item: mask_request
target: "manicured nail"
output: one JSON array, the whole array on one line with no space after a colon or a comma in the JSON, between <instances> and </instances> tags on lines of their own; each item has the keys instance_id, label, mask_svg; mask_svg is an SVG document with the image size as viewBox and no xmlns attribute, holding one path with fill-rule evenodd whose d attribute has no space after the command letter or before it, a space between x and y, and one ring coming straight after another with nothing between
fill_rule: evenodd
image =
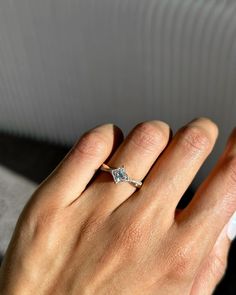
<instances>
[{"instance_id":1,"label":"manicured nail","mask_svg":"<svg viewBox=\"0 0 236 295\"><path fill-rule=\"evenodd\" d=\"M228 226L227 233L228 238L231 240L231 241L235 239L236 235L236 210L230 219Z\"/></svg>"}]
</instances>

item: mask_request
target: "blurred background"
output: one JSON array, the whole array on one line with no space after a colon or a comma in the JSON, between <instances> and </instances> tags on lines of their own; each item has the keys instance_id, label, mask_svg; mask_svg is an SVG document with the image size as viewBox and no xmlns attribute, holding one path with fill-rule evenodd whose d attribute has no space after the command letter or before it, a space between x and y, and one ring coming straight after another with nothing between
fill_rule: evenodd
<instances>
[{"instance_id":1,"label":"blurred background","mask_svg":"<svg viewBox=\"0 0 236 295\"><path fill-rule=\"evenodd\" d=\"M3 257L17 219L24 205L38 184L51 172L82 133L98 124L111 122L122 128L125 134L138 122L153 119L160 119L169 123L174 132L189 121L198 116L206 116L218 123L220 134L213 151L186 192L186 199L190 198L198 186L210 171L223 149L230 132L236 124L235 112L236 108L236 1L231 0L56 0L0 0L0 252ZM236 286L235 243L230 250L228 271L215 294L236 294Z\"/></svg>"}]
</instances>

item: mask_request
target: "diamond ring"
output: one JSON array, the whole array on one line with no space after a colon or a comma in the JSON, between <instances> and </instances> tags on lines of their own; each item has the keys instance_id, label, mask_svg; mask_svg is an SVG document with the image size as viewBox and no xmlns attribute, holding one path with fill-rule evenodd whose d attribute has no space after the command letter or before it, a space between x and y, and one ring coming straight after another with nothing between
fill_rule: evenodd
<instances>
[{"instance_id":1,"label":"diamond ring","mask_svg":"<svg viewBox=\"0 0 236 295\"><path fill-rule=\"evenodd\" d=\"M103 171L105 171L111 173L113 177L113 179L116 184L120 182L128 182L134 186L138 188L139 188L142 186L142 182L137 180L135 180L129 177L126 172L123 164L121 167L115 168L110 167L104 163L103 163L101 167L99 168Z\"/></svg>"}]
</instances>

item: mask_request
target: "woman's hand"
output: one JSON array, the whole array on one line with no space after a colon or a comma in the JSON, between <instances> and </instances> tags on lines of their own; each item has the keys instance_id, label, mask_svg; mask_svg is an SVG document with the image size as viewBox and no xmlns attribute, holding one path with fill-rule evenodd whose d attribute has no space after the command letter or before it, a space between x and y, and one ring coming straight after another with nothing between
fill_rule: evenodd
<instances>
[{"instance_id":1,"label":"woman's hand","mask_svg":"<svg viewBox=\"0 0 236 295\"><path fill-rule=\"evenodd\" d=\"M232 132L225 149L213 170L196 192L194 198L186 208L176 214L176 206L199 169L211 151L218 135L218 127L208 118L199 118L184 126L171 139L171 131L168 125L161 121L151 121L138 124L124 140L119 128L111 124L102 125L85 133L57 167L40 185L22 211L1 267L0 280L0 295L54 294L58 295L71 294L81 295L120 294L136 295L141 294L180 294L203 295L211 294L225 271L230 240L227 236L227 223L236 209L236 131ZM144 181L142 186L139 190L127 182L115 184L110 174L98 169L105 162L112 167L124 165L129 176ZM235 230L231 225L231 239Z\"/></svg>"}]
</instances>

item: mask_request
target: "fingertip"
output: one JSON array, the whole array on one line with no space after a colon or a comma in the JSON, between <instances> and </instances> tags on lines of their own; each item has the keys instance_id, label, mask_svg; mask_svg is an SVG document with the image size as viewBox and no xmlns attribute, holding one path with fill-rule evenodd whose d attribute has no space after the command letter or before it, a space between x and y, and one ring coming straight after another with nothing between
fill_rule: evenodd
<instances>
[{"instance_id":1,"label":"fingertip","mask_svg":"<svg viewBox=\"0 0 236 295\"><path fill-rule=\"evenodd\" d=\"M219 128L215 121L208 117L205 117L201 116L203 117L198 117L193 119L193 120L189 122L189 124L194 125L199 125L199 126L204 128L209 134L214 136L215 140L216 140L219 134Z\"/></svg>"},{"instance_id":2,"label":"fingertip","mask_svg":"<svg viewBox=\"0 0 236 295\"><path fill-rule=\"evenodd\" d=\"M97 125L93 128L90 130L102 131L107 130L108 132L112 131L113 133L121 136L122 135L123 137L123 133L120 127L119 128L116 124L109 122L110 123L101 124Z\"/></svg>"},{"instance_id":3,"label":"fingertip","mask_svg":"<svg viewBox=\"0 0 236 295\"><path fill-rule=\"evenodd\" d=\"M85 133L95 132L99 132L100 133L107 138L108 141L112 141L114 147L118 145L124 139L124 135L122 130L116 124L109 122L110 123L101 124L97 125Z\"/></svg>"}]
</instances>

